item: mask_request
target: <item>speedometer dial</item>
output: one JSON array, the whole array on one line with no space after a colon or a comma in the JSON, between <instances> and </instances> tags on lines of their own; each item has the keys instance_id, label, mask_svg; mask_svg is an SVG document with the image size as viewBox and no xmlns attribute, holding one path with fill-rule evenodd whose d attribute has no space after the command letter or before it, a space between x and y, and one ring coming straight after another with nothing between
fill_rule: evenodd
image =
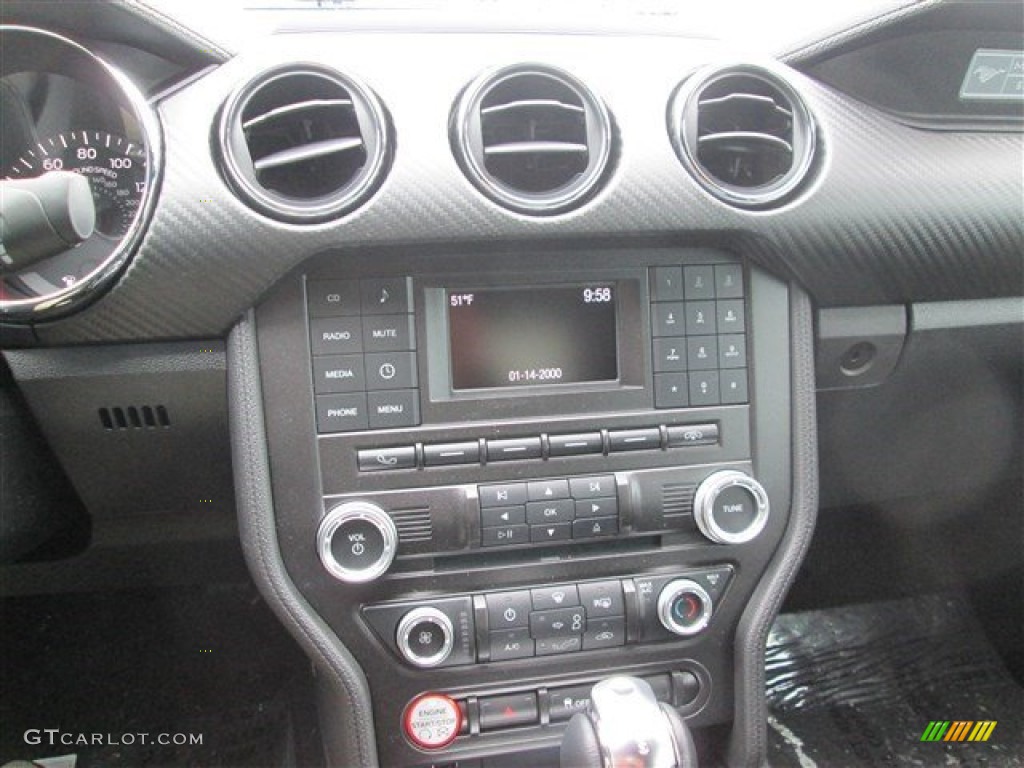
<instances>
[{"instance_id":1,"label":"speedometer dial","mask_svg":"<svg viewBox=\"0 0 1024 768\"><path fill-rule=\"evenodd\" d=\"M146 179L146 155L143 147L123 137L102 131L79 130L61 133L44 139L23 153L4 173L5 178L32 178L54 170L73 171L89 178L96 210L96 231L107 238L119 239L126 233L138 210L145 191Z\"/></svg>"}]
</instances>

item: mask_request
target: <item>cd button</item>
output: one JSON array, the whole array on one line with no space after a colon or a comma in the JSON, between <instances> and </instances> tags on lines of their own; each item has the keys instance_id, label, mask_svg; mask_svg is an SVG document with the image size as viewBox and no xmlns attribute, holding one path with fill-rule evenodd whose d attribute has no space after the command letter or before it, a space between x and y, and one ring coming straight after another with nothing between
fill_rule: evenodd
<instances>
[{"instance_id":1,"label":"cd button","mask_svg":"<svg viewBox=\"0 0 1024 768\"><path fill-rule=\"evenodd\" d=\"M359 294L358 284L354 281L340 280L312 280L307 283L307 298L310 317L333 317L358 315L360 311Z\"/></svg>"},{"instance_id":2,"label":"cd button","mask_svg":"<svg viewBox=\"0 0 1024 768\"><path fill-rule=\"evenodd\" d=\"M590 454L598 454L603 452L603 442L600 432L565 435L552 435L548 437L550 457Z\"/></svg>"},{"instance_id":3,"label":"cd button","mask_svg":"<svg viewBox=\"0 0 1024 768\"><path fill-rule=\"evenodd\" d=\"M575 502L575 514L576 518L618 516L617 498L597 498L592 499L579 500Z\"/></svg>"},{"instance_id":4,"label":"cd button","mask_svg":"<svg viewBox=\"0 0 1024 768\"><path fill-rule=\"evenodd\" d=\"M489 507L518 505L525 504L527 500L527 487L525 483L509 483L505 484L486 485L477 487L481 507Z\"/></svg>"},{"instance_id":5,"label":"cd button","mask_svg":"<svg viewBox=\"0 0 1024 768\"><path fill-rule=\"evenodd\" d=\"M570 478L570 495L575 499L583 499L612 496L616 495L616 484L614 475L607 475L603 476Z\"/></svg>"},{"instance_id":6,"label":"cd button","mask_svg":"<svg viewBox=\"0 0 1024 768\"><path fill-rule=\"evenodd\" d=\"M416 462L415 448L411 446L358 450L357 457L359 470L365 472L416 468Z\"/></svg>"},{"instance_id":7,"label":"cd button","mask_svg":"<svg viewBox=\"0 0 1024 768\"><path fill-rule=\"evenodd\" d=\"M395 352L390 353L367 354L365 358L367 390L411 389L417 386L416 356L414 352Z\"/></svg>"},{"instance_id":8,"label":"cd button","mask_svg":"<svg viewBox=\"0 0 1024 768\"><path fill-rule=\"evenodd\" d=\"M488 461L500 461L530 459L536 459L541 458L541 441L539 437L487 440L487 453Z\"/></svg>"},{"instance_id":9,"label":"cd button","mask_svg":"<svg viewBox=\"0 0 1024 768\"><path fill-rule=\"evenodd\" d=\"M477 463L479 462L479 446L477 442L460 442L462 443L430 444L424 446L424 463L428 466L436 466Z\"/></svg>"},{"instance_id":10,"label":"cd button","mask_svg":"<svg viewBox=\"0 0 1024 768\"><path fill-rule=\"evenodd\" d=\"M532 481L527 484L529 500L545 500L563 498L569 498L568 482L564 479L559 479L555 480Z\"/></svg>"}]
</instances>

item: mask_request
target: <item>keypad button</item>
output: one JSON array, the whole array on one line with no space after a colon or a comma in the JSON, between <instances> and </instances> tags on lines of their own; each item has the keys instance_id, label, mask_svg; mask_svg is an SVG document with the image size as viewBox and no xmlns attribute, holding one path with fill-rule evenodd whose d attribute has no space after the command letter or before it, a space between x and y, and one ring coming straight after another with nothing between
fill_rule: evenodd
<instances>
[{"instance_id":1,"label":"keypad button","mask_svg":"<svg viewBox=\"0 0 1024 768\"><path fill-rule=\"evenodd\" d=\"M529 617L532 607L530 592L526 590L492 593L485 595L489 629L492 631L510 629L529 626Z\"/></svg>"},{"instance_id":2,"label":"keypad button","mask_svg":"<svg viewBox=\"0 0 1024 768\"><path fill-rule=\"evenodd\" d=\"M548 439L550 456L555 457L599 453L603 453L603 443L601 434L597 432L565 435L551 435Z\"/></svg>"},{"instance_id":3,"label":"keypad button","mask_svg":"<svg viewBox=\"0 0 1024 768\"><path fill-rule=\"evenodd\" d=\"M654 375L655 404L656 408L681 408L689 405L688 377L686 373L659 373Z\"/></svg>"},{"instance_id":4,"label":"keypad button","mask_svg":"<svg viewBox=\"0 0 1024 768\"><path fill-rule=\"evenodd\" d=\"M314 391L319 394L331 393L356 392L365 390L365 383L364 364L362 355L328 355L313 357Z\"/></svg>"},{"instance_id":5,"label":"keypad button","mask_svg":"<svg viewBox=\"0 0 1024 768\"><path fill-rule=\"evenodd\" d=\"M527 500L527 483L508 483L504 484L485 485L477 487L481 507L499 507L525 504Z\"/></svg>"},{"instance_id":6,"label":"keypad button","mask_svg":"<svg viewBox=\"0 0 1024 768\"><path fill-rule=\"evenodd\" d=\"M653 340L653 364L655 372L687 371L687 340L682 337L672 337L670 338L657 338Z\"/></svg>"},{"instance_id":7,"label":"keypad button","mask_svg":"<svg viewBox=\"0 0 1024 768\"><path fill-rule=\"evenodd\" d=\"M346 280L310 280L307 284L307 299L310 317L333 317L357 315L360 313L359 288L357 282Z\"/></svg>"},{"instance_id":8,"label":"keypad button","mask_svg":"<svg viewBox=\"0 0 1024 768\"><path fill-rule=\"evenodd\" d=\"M651 292L654 300L659 302L679 300L683 298L683 276L681 267L656 267L651 270Z\"/></svg>"},{"instance_id":9,"label":"keypad button","mask_svg":"<svg viewBox=\"0 0 1024 768\"><path fill-rule=\"evenodd\" d=\"M511 507L495 507L485 508L481 510L481 525L484 527L501 527L524 524L526 521L526 508L523 506L513 506Z\"/></svg>"},{"instance_id":10,"label":"keypad button","mask_svg":"<svg viewBox=\"0 0 1024 768\"><path fill-rule=\"evenodd\" d=\"M717 325L716 304L712 301L700 301L696 302L686 302L685 307L685 313L687 334L691 336L706 335L712 335L716 333Z\"/></svg>"},{"instance_id":11,"label":"keypad button","mask_svg":"<svg viewBox=\"0 0 1024 768\"><path fill-rule=\"evenodd\" d=\"M384 353L366 354L365 360L367 387L370 390L407 389L416 387L418 383L416 365L415 352L392 352Z\"/></svg>"},{"instance_id":12,"label":"keypad button","mask_svg":"<svg viewBox=\"0 0 1024 768\"><path fill-rule=\"evenodd\" d=\"M724 335L719 337L719 368L728 369L746 367L746 352L745 337L742 333L733 335Z\"/></svg>"},{"instance_id":13,"label":"keypad button","mask_svg":"<svg viewBox=\"0 0 1024 768\"><path fill-rule=\"evenodd\" d=\"M419 414L419 390L389 390L377 392L368 392L367 401L370 428L375 429L397 428L417 425L420 421Z\"/></svg>"},{"instance_id":14,"label":"keypad button","mask_svg":"<svg viewBox=\"0 0 1024 768\"><path fill-rule=\"evenodd\" d=\"M603 517L601 518L585 518L574 521L572 525L572 535L574 539L596 538L615 535L618 533L618 517Z\"/></svg>"},{"instance_id":15,"label":"keypad button","mask_svg":"<svg viewBox=\"0 0 1024 768\"><path fill-rule=\"evenodd\" d=\"M487 527L481 529L481 544L485 547L519 545L529 543L530 532L528 525L507 525L499 527Z\"/></svg>"},{"instance_id":16,"label":"keypad button","mask_svg":"<svg viewBox=\"0 0 1024 768\"><path fill-rule=\"evenodd\" d=\"M741 298L744 294L743 277L741 265L716 265L714 269L715 273L715 285L717 297L721 299L736 298Z\"/></svg>"},{"instance_id":17,"label":"keypad button","mask_svg":"<svg viewBox=\"0 0 1024 768\"><path fill-rule=\"evenodd\" d=\"M568 540L572 538L572 523L557 523L559 524L539 525L530 525L530 539L531 543L547 543Z\"/></svg>"},{"instance_id":18,"label":"keypad button","mask_svg":"<svg viewBox=\"0 0 1024 768\"><path fill-rule=\"evenodd\" d=\"M557 479L553 480L530 481L527 486L528 490L528 498L531 500L545 500L569 497L568 482L564 479Z\"/></svg>"},{"instance_id":19,"label":"keypad button","mask_svg":"<svg viewBox=\"0 0 1024 768\"><path fill-rule=\"evenodd\" d=\"M579 500L575 502L575 518L592 517L599 517L618 516L617 498L593 498L591 499Z\"/></svg>"},{"instance_id":20,"label":"keypad button","mask_svg":"<svg viewBox=\"0 0 1024 768\"><path fill-rule=\"evenodd\" d=\"M385 278L365 279L360 282L361 304L363 315L379 315L404 314L412 312L412 303L411 280L405 276L395 278Z\"/></svg>"},{"instance_id":21,"label":"keypad button","mask_svg":"<svg viewBox=\"0 0 1024 768\"><path fill-rule=\"evenodd\" d=\"M654 337L669 336L682 336L685 332L685 306L683 302L671 302L667 303L660 303L652 305L652 332Z\"/></svg>"},{"instance_id":22,"label":"keypad button","mask_svg":"<svg viewBox=\"0 0 1024 768\"><path fill-rule=\"evenodd\" d=\"M584 608L589 618L595 618L624 615L624 602L621 582L617 580L585 583L577 585L581 604Z\"/></svg>"},{"instance_id":23,"label":"keypad button","mask_svg":"<svg viewBox=\"0 0 1024 768\"><path fill-rule=\"evenodd\" d=\"M747 370L743 369L723 370L720 375L720 385L721 403L726 404L742 404L748 402Z\"/></svg>"},{"instance_id":24,"label":"keypad button","mask_svg":"<svg viewBox=\"0 0 1024 768\"><path fill-rule=\"evenodd\" d=\"M718 367L718 337L710 336L705 337L692 337L687 339L686 346L688 367L690 371L713 370Z\"/></svg>"},{"instance_id":25,"label":"keypad button","mask_svg":"<svg viewBox=\"0 0 1024 768\"><path fill-rule=\"evenodd\" d=\"M718 301L716 315L718 332L722 333L742 333L745 329L745 308L743 300L734 300Z\"/></svg>"},{"instance_id":26,"label":"keypad button","mask_svg":"<svg viewBox=\"0 0 1024 768\"><path fill-rule=\"evenodd\" d=\"M363 331L363 347L366 352L408 351L416 348L412 315L398 315L376 316L364 317L362 321Z\"/></svg>"},{"instance_id":27,"label":"keypad button","mask_svg":"<svg viewBox=\"0 0 1024 768\"><path fill-rule=\"evenodd\" d=\"M616 483L614 475L602 475L604 476L580 477L573 478L569 480L571 496L575 499L582 499L612 496L616 494Z\"/></svg>"},{"instance_id":28,"label":"keypad button","mask_svg":"<svg viewBox=\"0 0 1024 768\"><path fill-rule=\"evenodd\" d=\"M361 393L341 394L316 395L316 413L318 432L327 433L366 430L368 426L366 394Z\"/></svg>"},{"instance_id":29,"label":"keypad button","mask_svg":"<svg viewBox=\"0 0 1024 768\"><path fill-rule=\"evenodd\" d=\"M362 327L360 317L334 317L332 318L315 318L310 321L311 337L311 348L314 355L345 354L362 353Z\"/></svg>"},{"instance_id":30,"label":"keypad button","mask_svg":"<svg viewBox=\"0 0 1024 768\"><path fill-rule=\"evenodd\" d=\"M707 372L693 373L690 377L690 401L692 406L705 406L716 405L720 404L719 385L719 373L715 371L705 371Z\"/></svg>"},{"instance_id":31,"label":"keypad button","mask_svg":"<svg viewBox=\"0 0 1024 768\"><path fill-rule=\"evenodd\" d=\"M526 505L527 521L532 525L549 525L557 523L571 522L574 518L574 502L570 499L553 499L549 501L530 502Z\"/></svg>"},{"instance_id":32,"label":"keypad button","mask_svg":"<svg viewBox=\"0 0 1024 768\"><path fill-rule=\"evenodd\" d=\"M576 585L573 584L541 588L531 590L532 603L534 610L547 610L565 607L579 606L580 604Z\"/></svg>"},{"instance_id":33,"label":"keypad button","mask_svg":"<svg viewBox=\"0 0 1024 768\"><path fill-rule=\"evenodd\" d=\"M569 608L540 611L534 611L529 618L530 635L536 639L551 637L563 637L580 634L584 631L586 623L586 615L583 607L569 607Z\"/></svg>"},{"instance_id":34,"label":"keypad button","mask_svg":"<svg viewBox=\"0 0 1024 768\"><path fill-rule=\"evenodd\" d=\"M489 633L490 661L501 661L532 657L534 653L534 640L530 638L527 628L509 630L493 631Z\"/></svg>"},{"instance_id":35,"label":"keypad button","mask_svg":"<svg viewBox=\"0 0 1024 768\"><path fill-rule=\"evenodd\" d=\"M684 297L689 301L715 299L715 284L714 267L709 266L690 266L684 267Z\"/></svg>"}]
</instances>

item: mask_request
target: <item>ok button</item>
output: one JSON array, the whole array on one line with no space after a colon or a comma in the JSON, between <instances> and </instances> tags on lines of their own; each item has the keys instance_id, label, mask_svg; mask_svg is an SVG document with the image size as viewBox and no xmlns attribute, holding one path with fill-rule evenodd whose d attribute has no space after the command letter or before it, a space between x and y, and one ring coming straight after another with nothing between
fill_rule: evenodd
<instances>
[{"instance_id":1,"label":"ok button","mask_svg":"<svg viewBox=\"0 0 1024 768\"><path fill-rule=\"evenodd\" d=\"M531 502L527 504L527 520L532 525L571 522L575 517L575 505L571 499L556 499L548 501Z\"/></svg>"}]
</instances>

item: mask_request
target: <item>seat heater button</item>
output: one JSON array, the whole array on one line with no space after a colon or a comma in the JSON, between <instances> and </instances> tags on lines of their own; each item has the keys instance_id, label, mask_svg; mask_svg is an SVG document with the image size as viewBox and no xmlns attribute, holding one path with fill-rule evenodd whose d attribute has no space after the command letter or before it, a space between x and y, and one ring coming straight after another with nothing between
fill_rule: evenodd
<instances>
[{"instance_id":1,"label":"seat heater button","mask_svg":"<svg viewBox=\"0 0 1024 768\"><path fill-rule=\"evenodd\" d=\"M441 694L426 694L414 700L407 708L403 720L406 737L415 745L424 749L440 749L454 741L460 730L462 723L462 714L457 703L449 697Z\"/></svg>"}]
</instances>

